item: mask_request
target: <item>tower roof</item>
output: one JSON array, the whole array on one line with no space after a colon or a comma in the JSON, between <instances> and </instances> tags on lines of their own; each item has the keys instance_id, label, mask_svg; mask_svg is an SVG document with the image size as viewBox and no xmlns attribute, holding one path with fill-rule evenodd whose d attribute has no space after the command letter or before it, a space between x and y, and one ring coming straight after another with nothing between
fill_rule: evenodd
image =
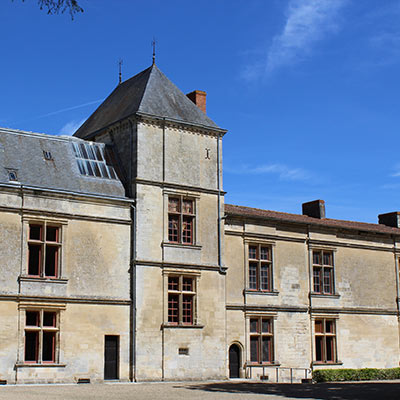
<instances>
[{"instance_id":1,"label":"tower roof","mask_svg":"<svg viewBox=\"0 0 400 400\"><path fill-rule=\"evenodd\" d=\"M179 89L163 74L155 64L153 65L131 78L117 86L114 90L88 119L77 131L74 135L82 138L86 138L90 135L111 124L135 114L140 113L188 123L212 129L221 129L204 113Z\"/></svg>"}]
</instances>

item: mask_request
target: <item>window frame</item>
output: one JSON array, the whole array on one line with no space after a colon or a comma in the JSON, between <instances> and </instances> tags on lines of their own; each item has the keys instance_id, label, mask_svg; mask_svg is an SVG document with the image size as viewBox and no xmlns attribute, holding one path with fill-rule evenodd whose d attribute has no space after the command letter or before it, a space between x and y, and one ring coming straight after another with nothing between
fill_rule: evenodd
<instances>
[{"instance_id":1,"label":"window frame","mask_svg":"<svg viewBox=\"0 0 400 400\"><path fill-rule=\"evenodd\" d=\"M314 334L314 350L315 348L314 363L317 364L335 364L339 363L337 353L337 333L336 318L328 317L316 317L313 322ZM328 339L331 345L329 345L332 356L330 360L328 360ZM331 324L332 328L332 332L327 332L327 322ZM317 323L321 323L322 331L317 331ZM319 352L321 355L320 360L317 360L318 348L320 348ZM317 338L320 343L319 345L317 342Z\"/></svg>"},{"instance_id":2,"label":"window frame","mask_svg":"<svg viewBox=\"0 0 400 400\"><path fill-rule=\"evenodd\" d=\"M248 360L250 365L275 365L275 354L274 331L274 317L270 316L249 316L248 320L249 328L249 356ZM268 348L269 360L263 360L263 340L268 338ZM257 360L253 360L252 353L252 338L255 338L257 346L256 349ZM263 331L263 322L265 322L268 321L269 331ZM252 331L252 321L256 321L256 331Z\"/></svg>"},{"instance_id":3,"label":"window frame","mask_svg":"<svg viewBox=\"0 0 400 400\"><path fill-rule=\"evenodd\" d=\"M52 221L42 221L32 220L27 222L27 232L26 241L27 245L26 276L31 278L59 279L61 276L62 256L63 238L64 234L63 229L63 224ZM54 264L54 274L49 274L46 272L49 249L55 249L55 253L53 256L56 258ZM31 264L31 254L33 254L32 248L37 248L39 249L37 257L37 273L32 273ZM55 240L48 239L48 228L56 228L56 236ZM31 237L33 227L40 227L40 238L34 238Z\"/></svg>"},{"instance_id":4,"label":"window frame","mask_svg":"<svg viewBox=\"0 0 400 400\"><path fill-rule=\"evenodd\" d=\"M167 194L167 237L168 243L186 246L195 245L196 241L196 220L197 202L195 197L176 193L176 194ZM190 221L190 240L184 240L186 231L185 226L185 222ZM171 221L174 217L176 221L176 234L171 233ZM186 212L184 209L184 201L191 202L191 212ZM171 206L171 200L177 200L178 208L177 210L173 210ZM171 237L176 236L176 239Z\"/></svg>"},{"instance_id":5,"label":"window frame","mask_svg":"<svg viewBox=\"0 0 400 400\"><path fill-rule=\"evenodd\" d=\"M188 327L197 325L197 301L198 291L197 276L189 273L168 273L166 276L166 283L167 299L166 303L167 307L166 314L166 325L173 326L184 326ZM184 302L190 297L190 321L187 320L187 314L185 314L185 304L188 305ZM187 290L185 287L185 280L191 280L191 290ZM176 306L172 308L170 303L174 298ZM175 280L176 288L172 288L172 280Z\"/></svg>"},{"instance_id":6,"label":"window frame","mask_svg":"<svg viewBox=\"0 0 400 400\"><path fill-rule=\"evenodd\" d=\"M29 365L49 365L58 364L59 360L60 332L60 310L33 308L30 307L25 309L23 314L25 323L24 322L23 344L23 363ZM35 355L34 360L27 360L27 354L28 350L27 345L27 333L36 333L35 348L33 352ZM44 336L49 333L52 337L51 352L52 353L51 360L44 360L45 346L46 346ZM38 316L36 325L28 325L27 323L28 313L37 313ZM53 325L45 325L45 321L44 319L45 313L49 313L53 314Z\"/></svg>"},{"instance_id":7,"label":"window frame","mask_svg":"<svg viewBox=\"0 0 400 400\"><path fill-rule=\"evenodd\" d=\"M273 267L273 249L274 245L270 243L261 243L249 242L247 246L247 285L248 291L252 292L256 292L269 293L274 292ZM263 266L267 266L267 287L265 288L262 287L262 270ZM261 249L263 248L268 249L268 253L269 255L268 259L261 259ZM251 269L252 265L255 266L255 288L251 282L252 278ZM250 256L251 252L250 250L252 247L256 247L256 257L254 258Z\"/></svg>"},{"instance_id":8,"label":"window frame","mask_svg":"<svg viewBox=\"0 0 400 400\"><path fill-rule=\"evenodd\" d=\"M322 249L311 249L311 260L312 266L311 270L312 276L312 282L313 292L311 293L322 295L335 295L335 279L334 250ZM315 256L318 252L320 254L321 264L314 261L316 260ZM330 263L325 263L325 255L329 255ZM324 283L327 276L329 279L328 284ZM326 286L328 288L326 291Z\"/></svg>"}]
</instances>

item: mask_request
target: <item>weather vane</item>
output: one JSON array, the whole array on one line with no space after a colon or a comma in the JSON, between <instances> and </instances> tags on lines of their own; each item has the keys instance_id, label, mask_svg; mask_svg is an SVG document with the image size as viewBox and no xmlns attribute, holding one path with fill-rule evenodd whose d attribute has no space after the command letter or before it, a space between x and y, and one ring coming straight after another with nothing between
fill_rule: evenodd
<instances>
[{"instance_id":1,"label":"weather vane","mask_svg":"<svg viewBox=\"0 0 400 400\"><path fill-rule=\"evenodd\" d=\"M155 63L156 47L156 41L154 37L152 43L153 53L152 60L153 66Z\"/></svg>"},{"instance_id":2,"label":"weather vane","mask_svg":"<svg viewBox=\"0 0 400 400\"><path fill-rule=\"evenodd\" d=\"M123 60L120 58L118 62L119 66L119 84L123 83L122 82L122 68Z\"/></svg>"}]
</instances>

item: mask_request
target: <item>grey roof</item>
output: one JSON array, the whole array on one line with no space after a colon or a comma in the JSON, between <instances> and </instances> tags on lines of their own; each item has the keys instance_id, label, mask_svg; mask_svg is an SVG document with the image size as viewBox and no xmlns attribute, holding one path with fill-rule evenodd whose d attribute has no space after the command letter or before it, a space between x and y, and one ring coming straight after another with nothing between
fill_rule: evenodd
<instances>
[{"instance_id":1,"label":"grey roof","mask_svg":"<svg viewBox=\"0 0 400 400\"><path fill-rule=\"evenodd\" d=\"M208 128L221 129L204 113L179 89L161 72L155 64L150 67L117 86L114 90L77 131L74 136L84 138L113 123L135 114L136 113L141 113L189 123Z\"/></svg>"},{"instance_id":2,"label":"grey roof","mask_svg":"<svg viewBox=\"0 0 400 400\"><path fill-rule=\"evenodd\" d=\"M9 170L17 170L18 184L40 188L77 192L85 194L118 197L125 197L125 191L122 184L119 180L85 176L80 174L71 142L85 142L80 139L71 137L57 136L0 128L0 184L10 184L9 175ZM45 160L43 151L50 151L52 156L53 160Z\"/></svg>"}]
</instances>

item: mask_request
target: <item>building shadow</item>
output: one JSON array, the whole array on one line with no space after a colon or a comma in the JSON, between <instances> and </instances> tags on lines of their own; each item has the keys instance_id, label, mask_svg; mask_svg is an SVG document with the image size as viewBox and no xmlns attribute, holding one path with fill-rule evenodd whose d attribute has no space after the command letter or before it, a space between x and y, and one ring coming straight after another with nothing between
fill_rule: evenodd
<instances>
[{"instance_id":1,"label":"building shadow","mask_svg":"<svg viewBox=\"0 0 400 400\"><path fill-rule=\"evenodd\" d=\"M277 384L248 382L212 382L214 383L194 384L176 386L176 388L183 388L198 391L243 394L259 394L279 396L283 398L303 399L334 400L383 400L400 399L400 383L332 383L310 384Z\"/></svg>"}]
</instances>

